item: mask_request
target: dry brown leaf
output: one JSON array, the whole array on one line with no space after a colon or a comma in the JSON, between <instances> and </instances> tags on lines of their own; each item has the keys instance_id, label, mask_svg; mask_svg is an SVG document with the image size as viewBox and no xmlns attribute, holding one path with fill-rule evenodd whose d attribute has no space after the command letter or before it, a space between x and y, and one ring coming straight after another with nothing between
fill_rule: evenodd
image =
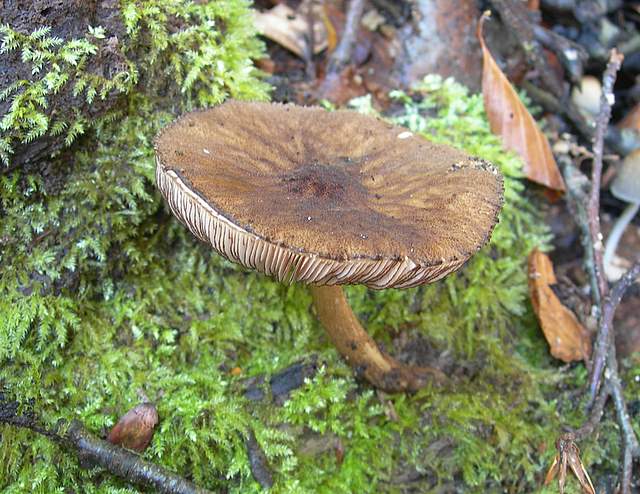
<instances>
[{"instance_id":1,"label":"dry brown leaf","mask_svg":"<svg viewBox=\"0 0 640 494\"><path fill-rule=\"evenodd\" d=\"M154 433L154 429L158 422L158 414L155 406L151 403L143 403L135 407L122 416L117 423L111 430L107 438L110 443L119 445L125 448L139 452L144 451L150 442Z\"/></svg>"},{"instance_id":2,"label":"dry brown leaf","mask_svg":"<svg viewBox=\"0 0 640 494\"><path fill-rule=\"evenodd\" d=\"M551 355L565 362L587 360L591 354L591 340L589 332L583 327L572 312L560 302L550 286L557 283L552 264L548 256L534 248L530 255L528 262L529 288L532 304L546 339L550 346Z\"/></svg>"},{"instance_id":3,"label":"dry brown leaf","mask_svg":"<svg viewBox=\"0 0 640 494\"><path fill-rule=\"evenodd\" d=\"M487 113L491 129L494 134L500 135L505 147L516 152L524 159L524 172L529 179L552 189L564 191L565 186L547 139L521 101L508 80L497 65L484 41L482 31L484 21L489 15L485 12L478 23L477 36L481 45L483 57L482 89L485 109Z\"/></svg>"},{"instance_id":4,"label":"dry brown leaf","mask_svg":"<svg viewBox=\"0 0 640 494\"><path fill-rule=\"evenodd\" d=\"M564 490L566 482L567 468L568 466L579 481L582 490L584 494L597 494L585 467L580 458L580 451L575 442L574 434L568 433L562 435L556 442L557 453L552 464L545 477L544 485L548 485L558 475L558 486L560 494L564 494Z\"/></svg>"},{"instance_id":5,"label":"dry brown leaf","mask_svg":"<svg viewBox=\"0 0 640 494\"><path fill-rule=\"evenodd\" d=\"M335 49L337 45L337 34L334 26L327 12L328 8L327 4L323 2L322 9L320 13L322 21L325 27L327 34L327 49L328 53L332 53Z\"/></svg>"},{"instance_id":6,"label":"dry brown leaf","mask_svg":"<svg viewBox=\"0 0 640 494\"><path fill-rule=\"evenodd\" d=\"M284 47L301 58L305 58L307 49L309 26L306 11L306 2L302 2L301 6L295 11L284 3L279 4L265 12L256 12L254 16L256 29L260 34ZM314 54L318 54L327 47L327 31L323 20L324 12L321 5L313 5L315 20L314 25Z\"/></svg>"}]
</instances>

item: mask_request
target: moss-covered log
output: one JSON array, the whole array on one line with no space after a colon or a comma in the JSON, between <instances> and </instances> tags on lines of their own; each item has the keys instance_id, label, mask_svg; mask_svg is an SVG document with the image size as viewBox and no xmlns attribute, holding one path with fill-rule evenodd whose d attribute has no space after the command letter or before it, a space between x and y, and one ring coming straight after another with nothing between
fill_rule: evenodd
<instances>
[{"instance_id":1,"label":"moss-covered log","mask_svg":"<svg viewBox=\"0 0 640 494\"><path fill-rule=\"evenodd\" d=\"M115 106L134 81L124 81L118 86L108 90L85 105L86 94L76 91L76 84L54 80L55 76L64 74L50 67L52 63L62 64L61 70L67 69L68 73L95 79L95 83L105 85L107 81L122 78L133 57L124 55L122 41L127 33L116 2L78 2L71 0L65 0L58 2L39 1L31 2L3 2L0 6L0 16L4 38L0 60L0 88L8 92L0 103L0 113L7 122L3 123L1 137L6 145L15 147L10 160L15 166L45 158L65 145L54 130L56 125L77 120L93 121ZM109 39L96 37L87 31L87 26L102 26L110 35ZM23 94L25 100L20 106L29 106L18 116L14 106L15 96ZM25 48L34 64L26 63ZM5 149L5 161L10 153ZM43 83L38 88L37 80Z\"/></svg>"},{"instance_id":2,"label":"moss-covered log","mask_svg":"<svg viewBox=\"0 0 640 494\"><path fill-rule=\"evenodd\" d=\"M38 0L34 2L4 2L0 4L0 34L2 41L0 55L0 159L15 166L40 161L59 151L96 126L103 119L113 119L127 113L127 102L134 91L153 97L156 108L164 100L163 106L171 110L180 100L185 106L213 104L228 96L257 98L264 94L264 87L255 80L249 59L258 55L260 45L254 37L248 11L243 1L203 2L116 1L78 2L74 0L51 2Z\"/></svg>"}]
</instances>

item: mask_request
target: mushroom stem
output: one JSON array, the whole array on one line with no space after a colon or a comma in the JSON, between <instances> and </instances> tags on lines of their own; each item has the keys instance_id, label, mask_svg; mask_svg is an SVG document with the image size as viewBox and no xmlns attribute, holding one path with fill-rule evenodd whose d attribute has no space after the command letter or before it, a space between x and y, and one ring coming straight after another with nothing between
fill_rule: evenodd
<instances>
[{"instance_id":1,"label":"mushroom stem","mask_svg":"<svg viewBox=\"0 0 640 494\"><path fill-rule=\"evenodd\" d=\"M426 367L416 367L403 364L397 361L380 350L375 342L362 327L352 310L340 286L310 286L315 308L319 319L333 344L351 366L357 374L363 377L374 386L385 391L392 392L415 391L425 386L429 381L436 382L444 382L445 376L440 371Z\"/></svg>"},{"instance_id":2,"label":"mushroom stem","mask_svg":"<svg viewBox=\"0 0 640 494\"><path fill-rule=\"evenodd\" d=\"M612 260L620 240L626 228L637 212L640 207L640 203L636 202L637 203L630 203L625 209L622 214L615 223L607 239L603 260L603 264L606 270Z\"/></svg>"}]
</instances>

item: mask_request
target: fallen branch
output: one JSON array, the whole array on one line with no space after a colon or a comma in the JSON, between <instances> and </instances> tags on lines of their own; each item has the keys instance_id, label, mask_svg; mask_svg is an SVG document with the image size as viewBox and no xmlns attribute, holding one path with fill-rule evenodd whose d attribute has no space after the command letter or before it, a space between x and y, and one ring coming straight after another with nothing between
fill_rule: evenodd
<instances>
[{"instance_id":1,"label":"fallen branch","mask_svg":"<svg viewBox=\"0 0 640 494\"><path fill-rule=\"evenodd\" d=\"M198 487L189 481L173 473L162 467L143 459L139 455L103 440L90 433L80 421L74 420L70 423L59 423L55 429L50 429L41 424L33 412L19 413L19 403L5 400L4 396L0 393L0 423L31 430L47 437L66 449L74 451L80 461L80 465L84 468L92 468L98 465L111 473L133 484L153 489L157 492L165 494L210 494L210 491Z\"/></svg>"},{"instance_id":2,"label":"fallen branch","mask_svg":"<svg viewBox=\"0 0 640 494\"><path fill-rule=\"evenodd\" d=\"M196 486L192 483L161 467L143 459L137 454L98 438L92 434L79 421L73 420L62 439L70 447L74 448L83 465L93 466L98 465L104 468L111 473L132 483L153 488L158 492L169 494L205 494L211 492Z\"/></svg>"},{"instance_id":3,"label":"fallen branch","mask_svg":"<svg viewBox=\"0 0 640 494\"><path fill-rule=\"evenodd\" d=\"M210 494L210 491L198 487L189 481L161 467L143 459L135 453L108 442L97 437L87 430L81 422L75 420L70 423L60 422L56 428L52 429L45 427L31 410L20 412L20 406L18 402L6 400L4 394L0 392L0 424L29 429L48 438L76 454L83 468L101 467L113 474L131 483L150 488L157 492L165 494ZM264 375L252 378L245 383L244 396L251 401L266 401L281 404L288 398L291 391L302 386L307 378L313 377L318 369L317 360L315 356L306 362L298 362L273 375L267 382ZM252 430L245 439L245 445L250 464L252 475L263 488L270 488L273 484L273 478L265 455L255 437Z\"/></svg>"}]
</instances>

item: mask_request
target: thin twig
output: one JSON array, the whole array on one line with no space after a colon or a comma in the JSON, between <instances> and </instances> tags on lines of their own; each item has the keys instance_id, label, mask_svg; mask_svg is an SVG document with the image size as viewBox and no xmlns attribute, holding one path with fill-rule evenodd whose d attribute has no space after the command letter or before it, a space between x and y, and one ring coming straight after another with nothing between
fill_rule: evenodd
<instances>
[{"instance_id":1,"label":"thin twig","mask_svg":"<svg viewBox=\"0 0 640 494\"><path fill-rule=\"evenodd\" d=\"M610 390L608 386L603 386L591 410L589 418L582 426L573 432L576 441L579 441L591 435L599 423L603 414L605 405L610 395Z\"/></svg>"},{"instance_id":2,"label":"thin twig","mask_svg":"<svg viewBox=\"0 0 640 494\"><path fill-rule=\"evenodd\" d=\"M596 131L593 146L593 161L591 179L591 190L589 202L589 225L594 247L595 273L598 280L599 298L601 299L607 294L608 286L602 267L602 238L599 213L601 180L603 164L604 139L611 115L611 108L615 98L613 88L617 73L624 57L614 49L611 54L609 62L603 76L603 86L600 104L600 110L596 120Z\"/></svg>"},{"instance_id":3,"label":"thin twig","mask_svg":"<svg viewBox=\"0 0 640 494\"><path fill-rule=\"evenodd\" d=\"M624 442L631 451L633 455L639 455L640 452L637 438L633 430L623 394L621 380L619 376L615 342L611 340L611 345L608 352L606 377L616 409L619 423ZM640 275L640 258L633 265L612 288L609 295L606 300L603 309L603 317L612 322L615 312L625 293Z\"/></svg>"},{"instance_id":4,"label":"thin twig","mask_svg":"<svg viewBox=\"0 0 640 494\"><path fill-rule=\"evenodd\" d=\"M589 180L586 175L578 169L567 155L558 155L557 161L562 170L567 190L567 204L580 230L580 237L581 243L584 249L584 264L591 275L589 277L592 293L598 293L597 282L592 267L594 262L593 255L594 250L590 233L587 207L589 190ZM601 303L598 298L597 304Z\"/></svg>"},{"instance_id":5,"label":"thin twig","mask_svg":"<svg viewBox=\"0 0 640 494\"><path fill-rule=\"evenodd\" d=\"M599 212L600 202L600 188L603 162L604 138L611 114L611 107L614 101L613 87L624 56L613 49L603 77L603 89L600 104L600 109L596 122L596 132L593 147L593 160L591 180L591 191L588 206L588 217L591 242L593 263L590 267L595 278L597 290L593 295L593 300L596 307L601 310L603 298L607 296L608 284L604 274L603 263L603 246ZM593 404L600 384L608 347L612 343L609 336L611 324L600 324L592 359L592 367L589 382L589 404ZM602 311L598 310L598 318L602 320L603 316Z\"/></svg>"},{"instance_id":6,"label":"thin twig","mask_svg":"<svg viewBox=\"0 0 640 494\"><path fill-rule=\"evenodd\" d=\"M364 0L351 0L348 7L345 23L341 38L336 48L330 57L328 64L327 74L338 74L348 64L352 57L353 49L355 45L358 31L364 8Z\"/></svg>"},{"instance_id":7,"label":"thin twig","mask_svg":"<svg viewBox=\"0 0 640 494\"><path fill-rule=\"evenodd\" d=\"M582 438L591 434L599 422L608 396L612 397L622 438L622 465L620 479L620 494L630 494L632 474L633 458L640 455L640 448L627 409L618 369L613 322L615 312L625 292L640 274L640 259L636 261L629 271L610 289L603 270L602 236L599 217L600 205L600 191L603 163L604 141L611 115L611 107L614 101L613 88L623 56L613 49L603 77L603 92L600 103L600 110L597 118L593 149L593 161L589 196L586 209L583 202L586 195L584 189L585 178L582 173L565 160L559 160L563 165L568 191L567 197L571 208L577 212L576 216L582 232L582 239L585 250L585 263L591 281L593 305L598 318L598 332L594 349L588 387L588 400L591 411L589 418L576 432ZM600 385L604 373L604 385Z\"/></svg>"},{"instance_id":8,"label":"thin twig","mask_svg":"<svg viewBox=\"0 0 640 494\"><path fill-rule=\"evenodd\" d=\"M613 400L623 443L623 453L622 457L623 463L621 477L621 492L625 494L631 492L632 457L640 454L638 443L627 409L623 393L622 384L619 374L613 326L613 320L615 312L625 293L640 275L640 258L611 289L603 304L600 332L605 332L605 327L609 337L606 360L605 385Z\"/></svg>"},{"instance_id":9,"label":"thin twig","mask_svg":"<svg viewBox=\"0 0 640 494\"><path fill-rule=\"evenodd\" d=\"M611 345L608 355L607 362L606 381L611 389L611 395L615 405L616 413L623 444L620 493L625 494L631 494L631 483L633 456L638 454L638 442L633 430L623 394L621 380L618 373L615 345Z\"/></svg>"},{"instance_id":10,"label":"thin twig","mask_svg":"<svg viewBox=\"0 0 640 494\"><path fill-rule=\"evenodd\" d=\"M626 292L640 275L640 258L634 262L634 263L627 271L612 287L609 294L609 302L613 307L614 311Z\"/></svg>"},{"instance_id":11,"label":"thin twig","mask_svg":"<svg viewBox=\"0 0 640 494\"><path fill-rule=\"evenodd\" d=\"M599 216L600 205L599 198L603 163L604 137L609 123L614 96L613 89L617 73L624 57L613 49L603 77L603 92L600 104L600 111L596 120L596 131L593 148L594 158L592 168L591 189L588 207L588 217L593 261L591 275L596 279L594 297L595 307L598 308L599 328L592 360L592 366L589 383L589 403L593 403L597 395L604 369L606 365L605 382L610 392L615 406L617 419L621 431L623 447L620 481L620 493L631 494L633 457L639 454L638 441L633 430L623 394L622 385L618 370L613 322L615 311L628 287L633 283L640 273L640 261L637 261L609 293L609 286L604 274L603 264L602 239Z\"/></svg>"}]
</instances>

